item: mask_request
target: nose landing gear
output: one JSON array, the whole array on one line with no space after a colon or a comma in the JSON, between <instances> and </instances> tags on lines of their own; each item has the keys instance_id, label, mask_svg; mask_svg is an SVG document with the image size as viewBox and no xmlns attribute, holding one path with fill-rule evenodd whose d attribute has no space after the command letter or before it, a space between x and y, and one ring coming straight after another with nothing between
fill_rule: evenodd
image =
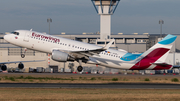
<instances>
[{"instance_id":1,"label":"nose landing gear","mask_svg":"<svg viewBox=\"0 0 180 101\"><path fill-rule=\"evenodd\" d=\"M21 57L24 58L25 56L25 54L27 50L27 48L23 48L25 49L22 51Z\"/></svg>"},{"instance_id":2,"label":"nose landing gear","mask_svg":"<svg viewBox=\"0 0 180 101\"><path fill-rule=\"evenodd\" d=\"M21 57L24 58L25 56L25 54L21 54Z\"/></svg>"}]
</instances>

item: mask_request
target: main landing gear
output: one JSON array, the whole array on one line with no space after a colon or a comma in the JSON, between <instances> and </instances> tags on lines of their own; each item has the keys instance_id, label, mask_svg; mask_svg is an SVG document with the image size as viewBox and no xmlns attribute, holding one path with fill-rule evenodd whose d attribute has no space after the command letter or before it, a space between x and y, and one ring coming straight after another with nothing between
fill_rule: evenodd
<instances>
[{"instance_id":1,"label":"main landing gear","mask_svg":"<svg viewBox=\"0 0 180 101\"><path fill-rule=\"evenodd\" d=\"M25 56L25 54L27 50L27 48L23 48L25 49L22 51L21 57L24 58Z\"/></svg>"},{"instance_id":2,"label":"main landing gear","mask_svg":"<svg viewBox=\"0 0 180 101\"><path fill-rule=\"evenodd\" d=\"M83 68L81 65L82 65L82 60L77 61L79 62L79 66L77 67L77 71L80 72L82 72Z\"/></svg>"}]
</instances>

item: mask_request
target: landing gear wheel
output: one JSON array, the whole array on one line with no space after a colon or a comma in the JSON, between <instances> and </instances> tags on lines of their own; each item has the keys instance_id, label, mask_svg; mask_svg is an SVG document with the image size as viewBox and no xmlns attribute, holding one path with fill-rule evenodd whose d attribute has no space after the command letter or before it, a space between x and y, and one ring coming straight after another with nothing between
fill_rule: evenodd
<instances>
[{"instance_id":1,"label":"landing gear wheel","mask_svg":"<svg viewBox=\"0 0 180 101\"><path fill-rule=\"evenodd\" d=\"M24 58L25 56L25 54L21 54L21 57Z\"/></svg>"},{"instance_id":2,"label":"landing gear wheel","mask_svg":"<svg viewBox=\"0 0 180 101\"><path fill-rule=\"evenodd\" d=\"M82 72L83 68L82 66L78 66L77 70L79 71L77 72Z\"/></svg>"}]
</instances>

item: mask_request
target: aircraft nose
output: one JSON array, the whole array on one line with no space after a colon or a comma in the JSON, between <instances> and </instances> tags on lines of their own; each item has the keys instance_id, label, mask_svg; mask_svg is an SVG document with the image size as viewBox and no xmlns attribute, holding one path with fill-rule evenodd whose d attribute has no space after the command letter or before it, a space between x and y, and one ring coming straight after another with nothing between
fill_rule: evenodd
<instances>
[{"instance_id":1,"label":"aircraft nose","mask_svg":"<svg viewBox=\"0 0 180 101\"><path fill-rule=\"evenodd\" d=\"M4 35L4 40L8 41L10 39L9 36L10 35Z\"/></svg>"}]
</instances>

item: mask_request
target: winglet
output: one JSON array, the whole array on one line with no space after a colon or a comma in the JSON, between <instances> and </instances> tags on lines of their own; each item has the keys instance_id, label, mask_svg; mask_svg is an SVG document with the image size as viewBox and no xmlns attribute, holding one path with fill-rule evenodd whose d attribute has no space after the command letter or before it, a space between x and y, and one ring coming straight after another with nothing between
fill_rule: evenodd
<instances>
[{"instance_id":1,"label":"winglet","mask_svg":"<svg viewBox=\"0 0 180 101\"><path fill-rule=\"evenodd\" d=\"M113 38L107 45L102 48L106 50L108 49L109 49L109 48L113 43L115 40Z\"/></svg>"},{"instance_id":2,"label":"winglet","mask_svg":"<svg viewBox=\"0 0 180 101\"><path fill-rule=\"evenodd\" d=\"M168 35L159 42L158 43L163 45L167 45L173 43L176 39L178 37L170 34Z\"/></svg>"}]
</instances>

